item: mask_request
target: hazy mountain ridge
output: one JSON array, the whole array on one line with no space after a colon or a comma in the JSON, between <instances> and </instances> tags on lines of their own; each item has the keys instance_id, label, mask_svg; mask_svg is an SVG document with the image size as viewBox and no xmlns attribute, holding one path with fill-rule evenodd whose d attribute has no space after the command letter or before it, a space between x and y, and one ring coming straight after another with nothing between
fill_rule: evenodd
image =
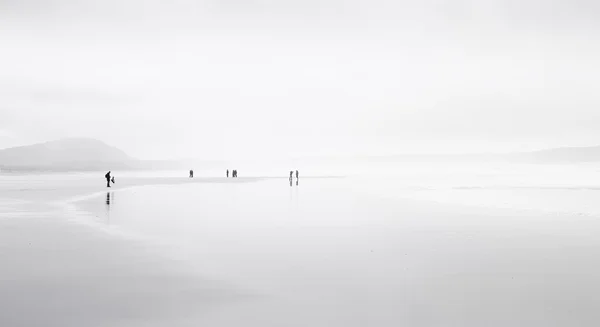
<instances>
[{"instance_id":1,"label":"hazy mountain ridge","mask_svg":"<svg viewBox=\"0 0 600 327\"><path fill-rule=\"evenodd\" d=\"M86 138L70 138L24 146L16 147L0 150L0 166L34 166L38 167L53 166L69 166L77 164L93 163L98 162L124 162L134 160L120 149L108 145L98 140Z\"/></svg>"},{"instance_id":2,"label":"hazy mountain ridge","mask_svg":"<svg viewBox=\"0 0 600 327\"><path fill-rule=\"evenodd\" d=\"M86 171L109 170L147 170L194 169L224 167L227 162L219 161L204 161L195 159L179 160L139 160L131 157L121 150L98 140L87 138L70 138L25 146L16 147L0 150L0 166L1 170L30 171L40 170L47 171ZM505 154L468 154L438 155L434 154L381 156L360 156L307 158L297 159L303 162L327 162L334 161L342 164L349 161L372 161L425 162L519 162L524 163L595 162L600 161L600 146L588 147L564 147L537 151Z\"/></svg>"},{"instance_id":3,"label":"hazy mountain ridge","mask_svg":"<svg viewBox=\"0 0 600 327\"><path fill-rule=\"evenodd\" d=\"M180 161L172 160L139 160L131 157L123 151L98 140L87 138L68 138L59 140L4 149L0 150L0 168L4 170L15 171L74 171L121 170L149 170L172 169L189 169L189 167L202 167L218 165L218 162L202 162L191 160Z\"/></svg>"},{"instance_id":4,"label":"hazy mountain ridge","mask_svg":"<svg viewBox=\"0 0 600 327\"><path fill-rule=\"evenodd\" d=\"M522 160L528 160L538 162L593 162L600 161L600 146L590 146L586 147L564 147L516 154L512 155Z\"/></svg>"},{"instance_id":5,"label":"hazy mountain ridge","mask_svg":"<svg viewBox=\"0 0 600 327\"><path fill-rule=\"evenodd\" d=\"M429 154L381 156L370 156L368 160L400 161L421 162L434 162L438 161L459 162L502 162L525 163L571 163L594 162L600 161L600 146L589 146L587 147L564 147L525 152L501 153L478 153L456 154Z\"/></svg>"}]
</instances>

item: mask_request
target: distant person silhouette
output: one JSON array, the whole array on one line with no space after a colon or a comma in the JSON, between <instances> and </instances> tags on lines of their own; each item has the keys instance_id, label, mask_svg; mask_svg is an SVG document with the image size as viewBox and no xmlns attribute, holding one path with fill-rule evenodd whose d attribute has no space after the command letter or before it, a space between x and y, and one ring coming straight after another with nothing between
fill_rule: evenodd
<instances>
[{"instance_id":1,"label":"distant person silhouette","mask_svg":"<svg viewBox=\"0 0 600 327\"><path fill-rule=\"evenodd\" d=\"M189 178L193 178L193 174L194 174L193 170L190 170L189 173Z\"/></svg>"},{"instance_id":2,"label":"distant person silhouette","mask_svg":"<svg viewBox=\"0 0 600 327\"><path fill-rule=\"evenodd\" d=\"M110 186L111 176L111 171L109 171L109 172L105 174L105 177L107 181L107 187L112 187Z\"/></svg>"},{"instance_id":3,"label":"distant person silhouette","mask_svg":"<svg viewBox=\"0 0 600 327\"><path fill-rule=\"evenodd\" d=\"M297 170L295 171L296 179L300 178L299 177L299 171Z\"/></svg>"},{"instance_id":4,"label":"distant person silhouette","mask_svg":"<svg viewBox=\"0 0 600 327\"><path fill-rule=\"evenodd\" d=\"M233 170L233 177L236 178L237 178L237 170Z\"/></svg>"},{"instance_id":5,"label":"distant person silhouette","mask_svg":"<svg viewBox=\"0 0 600 327\"><path fill-rule=\"evenodd\" d=\"M226 173L226 177L229 178L229 170L227 169Z\"/></svg>"},{"instance_id":6,"label":"distant person silhouette","mask_svg":"<svg viewBox=\"0 0 600 327\"><path fill-rule=\"evenodd\" d=\"M289 177L290 183L292 181L293 177L293 171L290 171Z\"/></svg>"}]
</instances>

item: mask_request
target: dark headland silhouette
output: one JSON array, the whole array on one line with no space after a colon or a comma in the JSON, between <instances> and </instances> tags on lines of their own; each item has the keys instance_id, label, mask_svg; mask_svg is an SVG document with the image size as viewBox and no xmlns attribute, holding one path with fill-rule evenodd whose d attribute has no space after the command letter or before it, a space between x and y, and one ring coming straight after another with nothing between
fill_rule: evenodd
<instances>
[{"instance_id":1,"label":"dark headland silhouette","mask_svg":"<svg viewBox=\"0 0 600 327\"><path fill-rule=\"evenodd\" d=\"M69 138L59 140L4 149L0 150L0 169L10 171L37 171L98 171L119 170L144 170L179 169L192 166L201 167L222 167L222 163L215 161L177 160L140 160L132 157L116 147L107 144L101 141L89 138Z\"/></svg>"},{"instance_id":2,"label":"dark headland silhouette","mask_svg":"<svg viewBox=\"0 0 600 327\"><path fill-rule=\"evenodd\" d=\"M7 168L58 169L73 169L84 170L97 168L104 170L108 166L112 169L122 168L129 162L134 160L124 152L115 147L110 146L98 140L86 138L69 138L60 140L25 146L16 147L0 150L0 167Z\"/></svg>"}]
</instances>

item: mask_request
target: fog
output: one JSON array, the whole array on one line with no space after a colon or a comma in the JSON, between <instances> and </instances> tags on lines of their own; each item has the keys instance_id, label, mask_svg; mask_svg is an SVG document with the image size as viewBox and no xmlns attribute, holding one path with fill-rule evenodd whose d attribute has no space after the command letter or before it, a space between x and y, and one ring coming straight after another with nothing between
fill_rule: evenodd
<instances>
[{"instance_id":1,"label":"fog","mask_svg":"<svg viewBox=\"0 0 600 327\"><path fill-rule=\"evenodd\" d=\"M591 1L492 0L488 1L284 0L148 0L0 0L0 256L4 263L0 278L0 326L264 326L597 326L600 316L594 305L600 286L598 277L600 161L600 77L600 3Z\"/></svg>"},{"instance_id":2,"label":"fog","mask_svg":"<svg viewBox=\"0 0 600 327\"><path fill-rule=\"evenodd\" d=\"M592 1L242 1L4 1L0 3L0 148L70 137L91 137L109 143L140 159L153 159L194 157L221 159L272 156L520 151L560 146L597 145L600 135L598 130L600 97L595 90L600 74L599 5Z\"/></svg>"}]
</instances>

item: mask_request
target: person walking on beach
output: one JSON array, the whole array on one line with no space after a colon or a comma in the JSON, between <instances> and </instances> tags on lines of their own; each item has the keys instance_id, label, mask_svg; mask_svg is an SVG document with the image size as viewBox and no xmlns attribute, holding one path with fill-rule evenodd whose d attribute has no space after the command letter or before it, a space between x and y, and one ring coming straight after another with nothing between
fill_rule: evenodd
<instances>
[{"instance_id":1,"label":"person walking on beach","mask_svg":"<svg viewBox=\"0 0 600 327\"><path fill-rule=\"evenodd\" d=\"M289 177L290 183L292 181L293 177L293 171L290 171Z\"/></svg>"},{"instance_id":2,"label":"person walking on beach","mask_svg":"<svg viewBox=\"0 0 600 327\"><path fill-rule=\"evenodd\" d=\"M229 178L229 170L227 169L226 173L226 177Z\"/></svg>"},{"instance_id":3,"label":"person walking on beach","mask_svg":"<svg viewBox=\"0 0 600 327\"><path fill-rule=\"evenodd\" d=\"M190 170L189 173L189 178L193 178L193 170Z\"/></svg>"},{"instance_id":4,"label":"person walking on beach","mask_svg":"<svg viewBox=\"0 0 600 327\"><path fill-rule=\"evenodd\" d=\"M299 174L298 170L295 171L296 179L300 178L299 177Z\"/></svg>"},{"instance_id":5,"label":"person walking on beach","mask_svg":"<svg viewBox=\"0 0 600 327\"><path fill-rule=\"evenodd\" d=\"M107 187L112 187L110 186L111 178L111 171L108 171L110 172L106 173L105 177L107 181Z\"/></svg>"}]
</instances>

